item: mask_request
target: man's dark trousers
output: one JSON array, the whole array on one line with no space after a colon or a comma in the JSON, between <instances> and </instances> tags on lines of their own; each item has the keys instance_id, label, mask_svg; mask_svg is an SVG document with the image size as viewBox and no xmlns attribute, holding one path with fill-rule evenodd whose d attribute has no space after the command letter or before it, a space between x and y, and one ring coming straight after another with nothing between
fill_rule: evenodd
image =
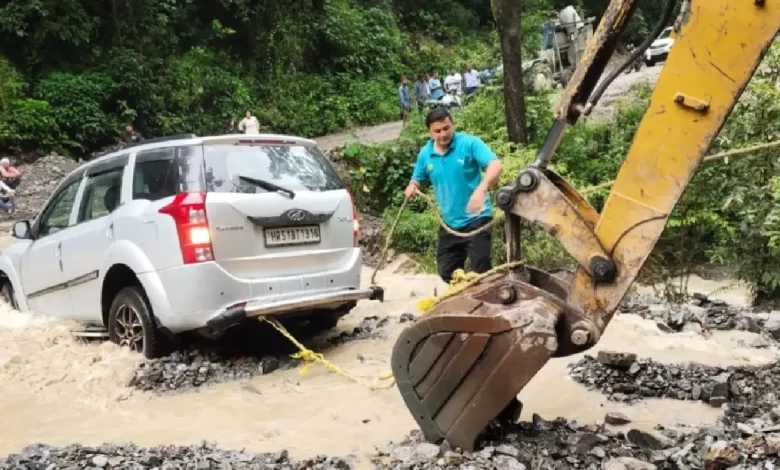
<instances>
[{"instance_id":1,"label":"man's dark trousers","mask_svg":"<svg viewBox=\"0 0 780 470\"><path fill-rule=\"evenodd\" d=\"M438 238L437 263L440 277L448 284L452 279L452 275L455 270L465 268L466 258L471 261L471 270L480 274L489 271L492 267L491 255L492 247L492 230L488 229L473 236L465 238L448 233L444 228L440 226ZM489 223L492 219L488 217L481 217L473 221L464 227L457 230L459 232L471 232Z\"/></svg>"}]
</instances>

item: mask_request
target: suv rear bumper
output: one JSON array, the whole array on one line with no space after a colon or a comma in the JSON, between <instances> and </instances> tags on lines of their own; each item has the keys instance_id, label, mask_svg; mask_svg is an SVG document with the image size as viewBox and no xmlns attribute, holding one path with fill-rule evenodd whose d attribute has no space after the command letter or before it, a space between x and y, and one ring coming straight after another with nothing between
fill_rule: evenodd
<instances>
[{"instance_id":1,"label":"suv rear bumper","mask_svg":"<svg viewBox=\"0 0 780 470\"><path fill-rule=\"evenodd\" d=\"M367 289L359 290L347 290L303 297L270 303L261 299L254 300L231 307L208 321L206 325L214 332L218 333L248 318L258 317L270 315L281 315L291 312L323 307L361 300L378 300L383 303L384 297L384 292L382 288L377 286L373 286Z\"/></svg>"},{"instance_id":2,"label":"suv rear bumper","mask_svg":"<svg viewBox=\"0 0 780 470\"><path fill-rule=\"evenodd\" d=\"M380 298L371 289L361 289L362 249L357 247L346 252L341 265L304 274L273 277L238 278L224 269L217 263L211 262L188 265L138 275L148 294L157 320L160 326L174 333L200 329L208 326L212 319L223 316L230 310L242 305L250 311L245 316L282 315L309 310L326 309L361 299Z\"/></svg>"}]
</instances>

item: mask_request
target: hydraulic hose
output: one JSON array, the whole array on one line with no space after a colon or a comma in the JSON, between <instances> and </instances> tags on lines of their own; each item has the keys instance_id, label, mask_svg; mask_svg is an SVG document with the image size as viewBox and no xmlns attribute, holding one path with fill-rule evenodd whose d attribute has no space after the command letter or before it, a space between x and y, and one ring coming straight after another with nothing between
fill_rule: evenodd
<instances>
[{"instance_id":1,"label":"hydraulic hose","mask_svg":"<svg viewBox=\"0 0 780 470\"><path fill-rule=\"evenodd\" d=\"M654 28L650 35L645 39L643 43L630 54L627 60L616 69L608 75L592 94L588 101L585 114L589 114L590 110L596 105L608 87L617 77L646 51L652 43L660 34L669 22L677 4L677 0L667 0L665 9L661 18Z\"/></svg>"}]
</instances>

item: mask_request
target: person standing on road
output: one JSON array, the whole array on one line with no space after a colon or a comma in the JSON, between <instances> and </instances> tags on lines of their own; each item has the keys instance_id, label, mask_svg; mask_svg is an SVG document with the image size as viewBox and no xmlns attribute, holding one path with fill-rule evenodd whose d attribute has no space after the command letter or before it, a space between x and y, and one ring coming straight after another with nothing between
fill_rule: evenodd
<instances>
[{"instance_id":1,"label":"person standing on road","mask_svg":"<svg viewBox=\"0 0 780 470\"><path fill-rule=\"evenodd\" d=\"M459 232L470 232L488 224L493 219L493 206L487 190L499 180L502 170L502 164L493 151L478 137L454 130L454 123L448 109L436 108L426 116L426 125L431 139L419 152L411 179L404 192L405 197L413 197L427 182L432 184L437 204L443 220L448 227ZM437 261L440 278L449 284L455 269L464 269L466 259L470 259L472 272L483 273L492 268L491 254L492 238L490 229L467 238L451 235L442 226L438 236Z\"/></svg>"},{"instance_id":2,"label":"person standing on road","mask_svg":"<svg viewBox=\"0 0 780 470\"><path fill-rule=\"evenodd\" d=\"M411 107L410 99L408 87L408 81L406 76L402 76L400 85L398 89L398 93L399 103L401 113L401 117L404 125L406 125Z\"/></svg>"},{"instance_id":3,"label":"person standing on road","mask_svg":"<svg viewBox=\"0 0 780 470\"><path fill-rule=\"evenodd\" d=\"M424 110L426 101L428 100L430 95L426 78L424 74L420 74L417 81L415 83L415 97L419 112L422 114Z\"/></svg>"},{"instance_id":4,"label":"person standing on road","mask_svg":"<svg viewBox=\"0 0 780 470\"><path fill-rule=\"evenodd\" d=\"M259 123L256 117L252 115L250 111L246 111L245 117L239 122L238 126L239 130L246 134L259 134Z\"/></svg>"},{"instance_id":5,"label":"person standing on road","mask_svg":"<svg viewBox=\"0 0 780 470\"><path fill-rule=\"evenodd\" d=\"M469 96L476 92L480 85L479 73L477 71L473 66L470 66L467 71L464 75L465 87L465 95Z\"/></svg>"},{"instance_id":6,"label":"person standing on road","mask_svg":"<svg viewBox=\"0 0 780 470\"><path fill-rule=\"evenodd\" d=\"M460 94L462 85L462 77L460 73L453 69L450 73L445 79L445 84L446 92L449 93L454 91L456 94Z\"/></svg>"},{"instance_id":7,"label":"person standing on road","mask_svg":"<svg viewBox=\"0 0 780 470\"><path fill-rule=\"evenodd\" d=\"M432 70L431 77L428 82L429 93L431 98L435 100L441 100L444 96L444 91L437 70Z\"/></svg>"}]
</instances>

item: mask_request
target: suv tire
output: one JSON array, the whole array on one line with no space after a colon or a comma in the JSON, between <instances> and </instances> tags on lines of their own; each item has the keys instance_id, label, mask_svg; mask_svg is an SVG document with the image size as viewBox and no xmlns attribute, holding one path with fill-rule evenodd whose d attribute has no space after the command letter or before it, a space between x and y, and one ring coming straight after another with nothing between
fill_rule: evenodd
<instances>
[{"instance_id":1,"label":"suv tire","mask_svg":"<svg viewBox=\"0 0 780 470\"><path fill-rule=\"evenodd\" d=\"M6 280L0 288L0 298L8 303L14 310L18 310L18 304L16 300L14 290L12 285L10 281Z\"/></svg>"},{"instance_id":2,"label":"suv tire","mask_svg":"<svg viewBox=\"0 0 780 470\"><path fill-rule=\"evenodd\" d=\"M129 286L120 290L113 300L109 311L108 322L109 340L121 346L128 346L131 350L142 353L145 358L153 359L159 354L161 343L156 330L149 304L141 288L137 286Z\"/></svg>"}]
</instances>

